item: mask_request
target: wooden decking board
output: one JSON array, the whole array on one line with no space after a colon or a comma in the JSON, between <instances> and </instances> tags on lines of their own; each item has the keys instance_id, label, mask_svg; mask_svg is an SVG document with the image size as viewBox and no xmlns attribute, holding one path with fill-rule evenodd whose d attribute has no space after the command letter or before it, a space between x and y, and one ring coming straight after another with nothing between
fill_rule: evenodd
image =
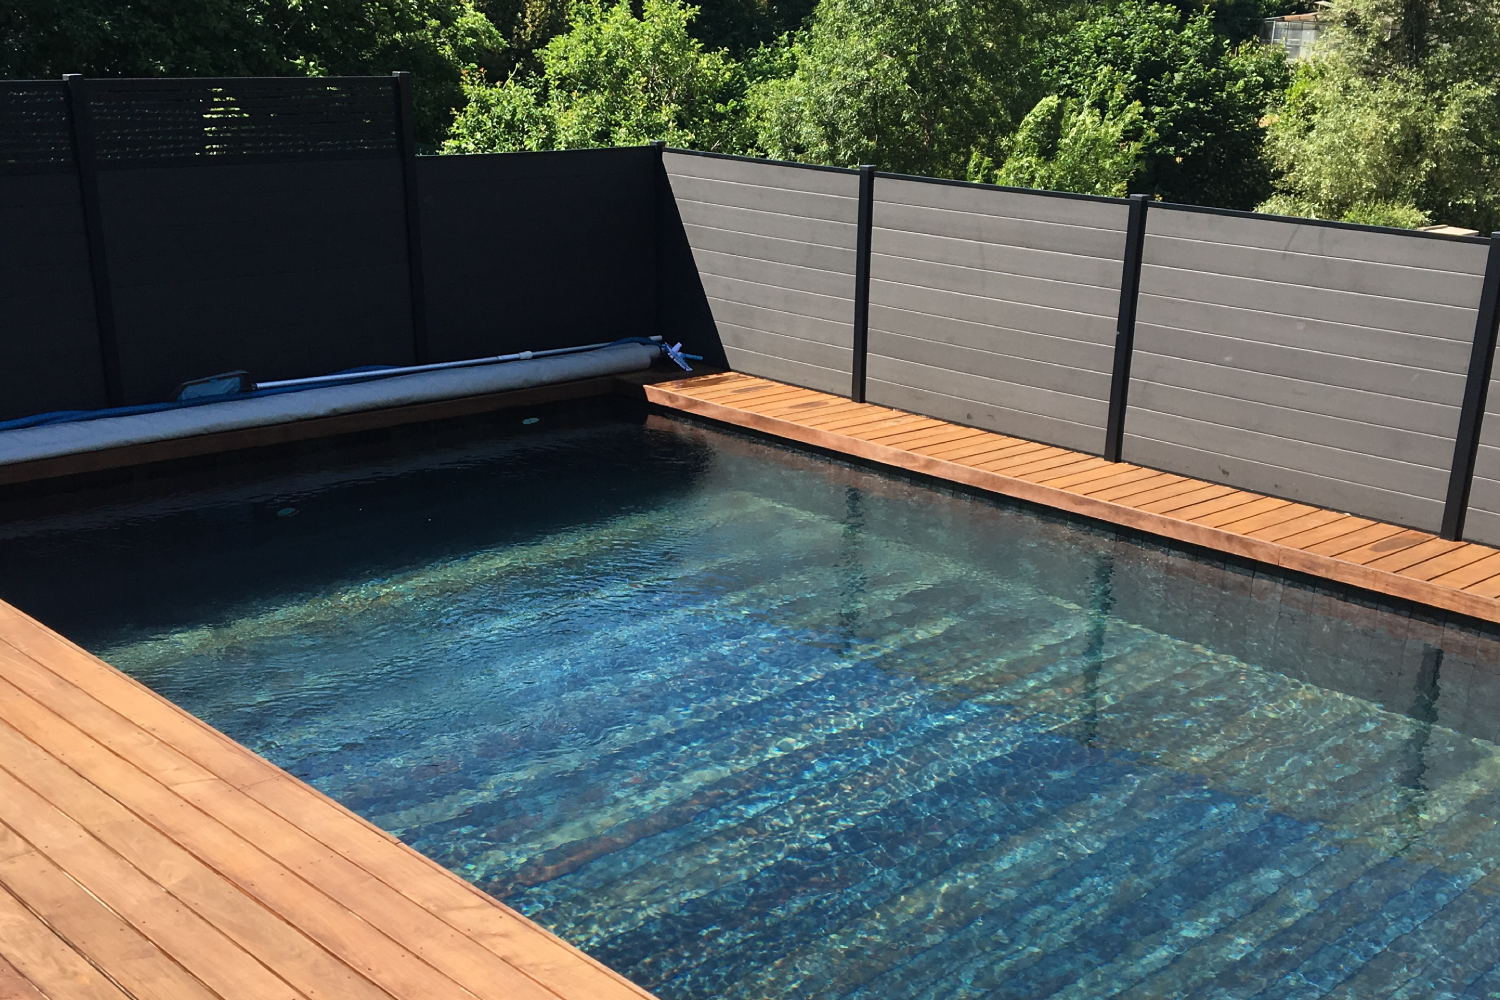
<instances>
[{"instance_id":1,"label":"wooden decking board","mask_svg":"<svg viewBox=\"0 0 1500 1000\"><path fill-rule=\"evenodd\" d=\"M0 639L46 661L47 668L109 706L127 710L130 718L146 732L208 768L216 776L266 806L471 937L563 997L642 998L650 995L433 862L402 845L400 841L225 737L44 627L0 603Z\"/></svg>"},{"instance_id":2,"label":"wooden decking board","mask_svg":"<svg viewBox=\"0 0 1500 1000\"><path fill-rule=\"evenodd\" d=\"M808 418L840 412L856 411L862 405L846 400L824 398L798 401L790 403L783 403L756 409L756 411L768 416L796 415L800 418Z\"/></svg>"},{"instance_id":3,"label":"wooden decking board","mask_svg":"<svg viewBox=\"0 0 1500 1000\"><path fill-rule=\"evenodd\" d=\"M1200 518L1209 517L1231 511L1237 511L1240 517L1250 513L1241 509L1265 497L1239 490L1234 491L1196 503L1172 508L1161 513L1175 520L1198 522Z\"/></svg>"},{"instance_id":4,"label":"wooden decking board","mask_svg":"<svg viewBox=\"0 0 1500 1000\"><path fill-rule=\"evenodd\" d=\"M394 996L431 996L464 1000L475 995L419 959L417 955L364 920L350 918L361 913L304 881L295 870L279 864L257 845L243 840L217 817L208 817L127 760L114 756L105 745L60 720L47 719L34 712L20 719L8 703L3 709L6 721L95 784L106 786L122 804L227 879L248 898L284 920L295 921L306 934L350 969L368 978L380 989L366 989L351 976L341 977L351 996L379 997L381 989ZM325 996L335 992L331 984L325 984Z\"/></svg>"},{"instance_id":5,"label":"wooden decking board","mask_svg":"<svg viewBox=\"0 0 1500 1000\"><path fill-rule=\"evenodd\" d=\"M1464 592L1483 598L1494 599L1500 596L1500 576L1495 576L1466 588Z\"/></svg>"},{"instance_id":6,"label":"wooden decking board","mask_svg":"<svg viewBox=\"0 0 1500 1000\"><path fill-rule=\"evenodd\" d=\"M953 425L946 425L942 422L925 418L894 428L881 429L867 434L863 433L857 435L868 441L882 443L888 443L895 439L905 438L909 435L926 432L941 431Z\"/></svg>"},{"instance_id":7,"label":"wooden decking board","mask_svg":"<svg viewBox=\"0 0 1500 1000\"><path fill-rule=\"evenodd\" d=\"M972 455L986 453L1008 447L1027 445L1042 447L1036 443L994 434L986 434L970 442L956 443L952 445L946 445L939 449L912 449L929 457L951 461L960 461Z\"/></svg>"},{"instance_id":8,"label":"wooden decking board","mask_svg":"<svg viewBox=\"0 0 1500 1000\"><path fill-rule=\"evenodd\" d=\"M1337 556L1341 561L1362 565L1416 544L1431 537L1425 533L1386 524L1378 524L1343 537L1310 547L1309 551Z\"/></svg>"},{"instance_id":9,"label":"wooden decking board","mask_svg":"<svg viewBox=\"0 0 1500 1000\"><path fill-rule=\"evenodd\" d=\"M1218 525L1225 530L1247 535L1257 530L1273 527L1316 513L1317 509L1304 504L1292 503L1282 507Z\"/></svg>"},{"instance_id":10,"label":"wooden decking board","mask_svg":"<svg viewBox=\"0 0 1500 1000\"><path fill-rule=\"evenodd\" d=\"M1492 552L1466 565L1431 578L1431 582L1437 585L1462 590L1475 585L1500 574L1500 552Z\"/></svg>"},{"instance_id":11,"label":"wooden decking board","mask_svg":"<svg viewBox=\"0 0 1500 1000\"><path fill-rule=\"evenodd\" d=\"M1151 469L1134 469L1126 471L1111 479L1096 480L1070 491L1099 501L1112 502L1121 497L1125 497L1182 481L1181 477Z\"/></svg>"},{"instance_id":12,"label":"wooden decking board","mask_svg":"<svg viewBox=\"0 0 1500 1000\"><path fill-rule=\"evenodd\" d=\"M1377 523L1368 519L1347 515L1346 517L1278 539L1277 543L1299 550L1311 551L1311 546L1339 539Z\"/></svg>"},{"instance_id":13,"label":"wooden decking board","mask_svg":"<svg viewBox=\"0 0 1500 1000\"><path fill-rule=\"evenodd\" d=\"M1040 472L1028 474L1023 477L1042 485L1054 486L1059 482L1069 482L1079 475L1085 475L1102 467L1106 467L1111 464L1101 458L1091 456L1083 457L1075 456L1075 460L1071 465L1054 467Z\"/></svg>"},{"instance_id":14,"label":"wooden decking board","mask_svg":"<svg viewBox=\"0 0 1500 1000\"><path fill-rule=\"evenodd\" d=\"M95 966L5 888L0 885L0 954L31 984L46 997L82 1000L132 1000L106 974Z\"/></svg>"},{"instance_id":15,"label":"wooden decking board","mask_svg":"<svg viewBox=\"0 0 1500 1000\"><path fill-rule=\"evenodd\" d=\"M112 978L132 995L179 998L183 1000L214 1000L214 995L285 1000L294 1000L299 996L221 937L196 926L165 891L110 855L96 840L74 822L51 809L7 775L0 775L0 800L8 816L0 825L0 884L35 912L48 914L50 925L96 967L108 969ZM48 856L60 853L72 862L66 871ZM11 824L26 826L30 840L24 839Z\"/></svg>"},{"instance_id":16,"label":"wooden decking board","mask_svg":"<svg viewBox=\"0 0 1500 1000\"><path fill-rule=\"evenodd\" d=\"M832 419L802 421L793 410L767 415L704 398L693 378L644 385L642 392L652 403L803 443L1048 506L1187 543L1494 622L1500 621L1500 551L1472 544L1440 546L1431 534L1127 463L1095 463L1096 456L987 432L931 446L926 422L889 434L874 428L899 426L901 411L854 403L828 393L826 400L841 405ZM912 422L931 419L907 413Z\"/></svg>"},{"instance_id":17,"label":"wooden decking board","mask_svg":"<svg viewBox=\"0 0 1500 1000\"><path fill-rule=\"evenodd\" d=\"M1263 497L1249 503L1223 510L1194 516L1189 519L1204 526L1217 528L1268 512L1278 511L1292 505L1289 501L1278 498Z\"/></svg>"},{"instance_id":18,"label":"wooden decking board","mask_svg":"<svg viewBox=\"0 0 1500 1000\"><path fill-rule=\"evenodd\" d=\"M928 419L916 415L893 413L860 413L827 421L808 422L828 432L836 432L846 436L860 438L867 434L878 433L882 430L907 427L919 424L926 426Z\"/></svg>"},{"instance_id":19,"label":"wooden decking board","mask_svg":"<svg viewBox=\"0 0 1500 1000\"><path fill-rule=\"evenodd\" d=\"M1137 484L1144 487L1138 491L1127 492L1112 498L1118 502L1123 502L1140 509L1147 504L1173 500L1201 490L1201 485L1195 481L1178 479L1179 481L1156 485L1143 482Z\"/></svg>"},{"instance_id":20,"label":"wooden decking board","mask_svg":"<svg viewBox=\"0 0 1500 1000\"><path fill-rule=\"evenodd\" d=\"M977 468L987 463L1005 461L1029 455L1036 455L1053 450L1048 446L1033 442L1017 442L1000 439L961 457L944 457L944 461L957 462L967 466Z\"/></svg>"},{"instance_id":21,"label":"wooden decking board","mask_svg":"<svg viewBox=\"0 0 1500 1000\"><path fill-rule=\"evenodd\" d=\"M939 424L937 427L898 433L888 438L882 439L882 443L911 450L923 447L959 442L972 439L983 434L983 432L948 424Z\"/></svg>"},{"instance_id":22,"label":"wooden decking board","mask_svg":"<svg viewBox=\"0 0 1500 1000\"><path fill-rule=\"evenodd\" d=\"M107 726L97 717L87 731L71 738L67 732L29 730L26 734L97 784L107 784L121 802L283 919L295 919L325 949L393 995L508 997L546 998L544 989L499 961L479 962L479 948L379 882L219 780L185 782L174 791L151 780L148 773L130 770L128 761L101 760L102 746L79 750L91 738L114 745L127 735L124 725ZM73 716L77 704L58 705ZM8 674L10 663L0 660L0 670Z\"/></svg>"},{"instance_id":23,"label":"wooden decking board","mask_svg":"<svg viewBox=\"0 0 1500 1000\"><path fill-rule=\"evenodd\" d=\"M0 753L34 776L29 787L56 809L86 825L106 846L173 895L217 933L221 933L310 998L337 996L383 998L387 995L278 916L256 904L230 882L94 784L24 738L7 724L0 728Z\"/></svg>"},{"instance_id":24,"label":"wooden decking board","mask_svg":"<svg viewBox=\"0 0 1500 1000\"><path fill-rule=\"evenodd\" d=\"M55 787L33 788L58 810L109 838L112 850L141 873L195 914L287 981L287 997L416 997L644 1000L649 995L442 868L14 610L0 604L0 752L8 769L25 756L5 733L36 746L30 764ZM25 971L3 933L0 953ZM217 900L204 899L204 878L220 886ZM280 935L247 941L247 928ZM113 815L97 811L101 801L115 802ZM57 800L72 794L71 809Z\"/></svg>"},{"instance_id":25,"label":"wooden decking board","mask_svg":"<svg viewBox=\"0 0 1500 1000\"><path fill-rule=\"evenodd\" d=\"M1465 543L1456 547L1402 568L1398 571L1401 575L1423 580L1431 580L1487 558L1493 551L1484 546Z\"/></svg>"},{"instance_id":26,"label":"wooden decking board","mask_svg":"<svg viewBox=\"0 0 1500 1000\"><path fill-rule=\"evenodd\" d=\"M1071 490L1077 492L1084 490L1091 484L1113 478L1119 475L1119 463L1111 463L1101 460L1102 464L1092 469L1044 481L1045 484L1054 488Z\"/></svg>"},{"instance_id":27,"label":"wooden decking board","mask_svg":"<svg viewBox=\"0 0 1500 1000\"><path fill-rule=\"evenodd\" d=\"M1466 547L1466 543L1450 541L1437 538L1430 538L1392 554L1375 559L1366 564L1373 568L1381 569L1400 574L1409 568L1454 551Z\"/></svg>"},{"instance_id":28,"label":"wooden decking board","mask_svg":"<svg viewBox=\"0 0 1500 1000\"><path fill-rule=\"evenodd\" d=\"M1062 454L1056 457L1060 461L1054 461L1052 457L1038 458L1013 468L1007 474L1037 482L1046 478L1061 477L1073 472L1089 471L1097 466L1102 460L1095 456L1064 450Z\"/></svg>"},{"instance_id":29,"label":"wooden decking board","mask_svg":"<svg viewBox=\"0 0 1500 1000\"><path fill-rule=\"evenodd\" d=\"M1336 511L1316 510L1311 513L1305 514L1287 521L1277 523L1243 532L1247 536L1268 541L1275 541L1341 520L1349 516Z\"/></svg>"},{"instance_id":30,"label":"wooden decking board","mask_svg":"<svg viewBox=\"0 0 1500 1000\"><path fill-rule=\"evenodd\" d=\"M975 466L992 471L999 471L1016 478L1027 478L1055 468L1069 468L1078 462L1087 459L1074 452L1052 448L1049 452L1041 452L1015 459L1009 458L999 462L987 462Z\"/></svg>"},{"instance_id":31,"label":"wooden decking board","mask_svg":"<svg viewBox=\"0 0 1500 1000\"><path fill-rule=\"evenodd\" d=\"M45 996L11 964L0 956L0 1000L48 1000Z\"/></svg>"}]
</instances>

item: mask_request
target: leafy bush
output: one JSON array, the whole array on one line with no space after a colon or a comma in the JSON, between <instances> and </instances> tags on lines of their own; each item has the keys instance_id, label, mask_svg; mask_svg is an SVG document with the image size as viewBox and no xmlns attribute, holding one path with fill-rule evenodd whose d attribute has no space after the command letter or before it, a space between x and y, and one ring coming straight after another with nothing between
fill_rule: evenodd
<instances>
[{"instance_id":1,"label":"leafy bush","mask_svg":"<svg viewBox=\"0 0 1500 1000\"><path fill-rule=\"evenodd\" d=\"M991 181L1001 185L1065 191L1108 196L1123 196L1140 162L1142 142L1128 137L1140 133L1140 105L1132 104L1117 116L1109 117L1078 102L1052 95L1039 102L1023 121L1008 145L1008 154L999 170L992 170L989 158L976 158L971 164L970 179Z\"/></svg>"},{"instance_id":2,"label":"leafy bush","mask_svg":"<svg viewBox=\"0 0 1500 1000\"><path fill-rule=\"evenodd\" d=\"M548 42L541 53L542 73L536 77L512 78L491 87L476 75L466 82L467 104L455 119L444 151L466 152L632 145L659 139L674 145L716 151L737 150L747 143L741 104L746 81L741 66L722 52L709 52L687 32L688 23L697 10L676 0L645 0L640 18L633 14L628 0L606 7L601 0L584 0L574 7L572 28Z\"/></svg>"},{"instance_id":3,"label":"leafy bush","mask_svg":"<svg viewBox=\"0 0 1500 1000\"><path fill-rule=\"evenodd\" d=\"M1485 230L1500 227L1500 46L1494 21L1500 18L1500 2L1492 0L1446 6L1415 3L1398 8L1377 0L1338 0L1331 39L1320 55L1300 66L1270 126L1269 160L1278 171L1277 194L1305 203L1313 213L1326 218L1375 218L1375 205L1406 206L1396 217L1428 219ZM1475 11L1488 15L1475 22Z\"/></svg>"},{"instance_id":4,"label":"leafy bush","mask_svg":"<svg viewBox=\"0 0 1500 1000\"><path fill-rule=\"evenodd\" d=\"M1270 195L1270 175L1260 155L1265 132L1259 122L1288 76L1280 50L1263 48L1251 42L1234 49L1214 31L1207 13L1187 14L1168 4L1126 0L1077 25L1048 45L1048 71L1056 94L1082 102L1106 117L1116 117L1130 104L1140 106L1138 140L1141 146L1141 165L1129 189L1154 194L1167 201L1247 208Z\"/></svg>"},{"instance_id":5,"label":"leafy bush","mask_svg":"<svg viewBox=\"0 0 1500 1000\"><path fill-rule=\"evenodd\" d=\"M69 71L95 76L161 76L382 74L401 69L413 71L419 143L439 142L455 107L463 100L460 77L465 67L502 60L507 43L470 0L324 0L316 5L290 0L12 0L0 6L0 75L11 77L54 77Z\"/></svg>"},{"instance_id":6,"label":"leafy bush","mask_svg":"<svg viewBox=\"0 0 1500 1000\"><path fill-rule=\"evenodd\" d=\"M876 164L887 170L944 177L963 177L975 149L988 149L1013 130L1037 97L1028 81L1035 54L1037 6L1013 0L821 0L808 29L795 38L789 57L791 75L763 80L753 87L749 97L759 149L771 157L837 165Z\"/></svg>"}]
</instances>

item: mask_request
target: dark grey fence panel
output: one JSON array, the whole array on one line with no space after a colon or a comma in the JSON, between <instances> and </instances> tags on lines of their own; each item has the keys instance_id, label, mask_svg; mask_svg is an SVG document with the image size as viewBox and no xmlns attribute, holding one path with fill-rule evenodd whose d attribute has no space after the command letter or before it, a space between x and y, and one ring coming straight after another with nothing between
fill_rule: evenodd
<instances>
[{"instance_id":1,"label":"dark grey fence panel","mask_svg":"<svg viewBox=\"0 0 1500 1000\"><path fill-rule=\"evenodd\" d=\"M851 383L858 183L857 172L824 170L759 161L689 155L667 151L662 161L728 363L737 370L829 392L847 394Z\"/></svg>"},{"instance_id":2,"label":"dark grey fence panel","mask_svg":"<svg viewBox=\"0 0 1500 1000\"><path fill-rule=\"evenodd\" d=\"M649 146L560 152L420 157L417 162L430 357L436 362L655 334L656 233L655 208L656 154Z\"/></svg>"},{"instance_id":3,"label":"dark grey fence panel","mask_svg":"<svg viewBox=\"0 0 1500 1000\"><path fill-rule=\"evenodd\" d=\"M88 409L107 405L77 174L56 172L0 176L0 421L57 409Z\"/></svg>"},{"instance_id":4,"label":"dark grey fence panel","mask_svg":"<svg viewBox=\"0 0 1500 1000\"><path fill-rule=\"evenodd\" d=\"M99 181L126 402L165 400L180 381L243 367L262 380L321 374L359 365L413 363L400 159L379 159L102 170Z\"/></svg>"},{"instance_id":5,"label":"dark grey fence panel","mask_svg":"<svg viewBox=\"0 0 1500 1000\"><path fill-rule=\"evenodd\" d=\"M1127 216L1126 203L878 176L875 188L867 399L873 402L1097 454L1103 448Z\"/></svg>"},{"instance_id":6,"label":"dark grey fence panel","mask_svg":"<svg viewBox=\"0 0 1500 1000\"><path fill-rule=\"evenodd\" d=\"M1439 529L1487 251L1482 243L1153 206L1148 214L1124 459L1196 477L1435 531Z\"/></svg>"},{"instance_id":7,"label":"dark grey fence panel","mask_svg":"<svg viewBox=\"0 0 1500 1000\"><path fill-rule=\"evenodd\" d=\"M0 421L55 409L94 408L106 402L79 182L72 146L64 87L61 81L0 81Z\"/></svg>"}]
</instances>

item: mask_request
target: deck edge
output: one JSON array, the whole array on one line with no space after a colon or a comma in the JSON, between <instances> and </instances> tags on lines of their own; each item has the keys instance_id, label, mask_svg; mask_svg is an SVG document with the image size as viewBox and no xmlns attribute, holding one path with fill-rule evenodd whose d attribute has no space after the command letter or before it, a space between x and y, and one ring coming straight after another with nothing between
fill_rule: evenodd
<instances>
[{"instance_id":1,"label":"deck edge","mask_svg":"<svg viewBox=\"0 0 1500 1000\"><path fill-rule=\"evenodd\" d=\"M891 447L702 399L674 390L671 383L644 386L647 400L659 406L849 456L956 483L1176 541L1232 555L1492 623L1500 623L1500 601L1326 556L1189 522L996 473Z\"/></svg>"}]
</instances>

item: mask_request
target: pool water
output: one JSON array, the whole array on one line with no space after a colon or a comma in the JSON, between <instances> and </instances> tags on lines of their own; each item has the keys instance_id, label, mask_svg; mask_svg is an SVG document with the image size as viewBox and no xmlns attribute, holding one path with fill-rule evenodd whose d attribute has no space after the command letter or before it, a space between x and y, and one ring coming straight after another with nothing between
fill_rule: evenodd
<instances>
[{"instance_id":1,"label":"pool water","mask_svg":"<svg viewBox=\"0 0 1500 1000\"><path fill-rule=\"evenodd\" d=\"M1358 605L1298 583L657 415L554 430L548 425L328 468L75 503L67 512L10 511L0 533L0 594L667 1000L680 998L1451 997L1500 996L1500 718L1494 637L1393 609Z\"/></svg>"}]
</instances>

